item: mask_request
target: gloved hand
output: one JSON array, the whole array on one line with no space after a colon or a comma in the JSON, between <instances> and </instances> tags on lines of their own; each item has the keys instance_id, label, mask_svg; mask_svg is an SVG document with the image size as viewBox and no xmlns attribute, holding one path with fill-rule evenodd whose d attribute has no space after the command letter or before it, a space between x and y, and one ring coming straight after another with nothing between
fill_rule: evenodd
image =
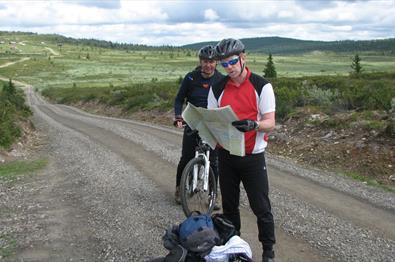
<instances>
[{"instance_id":1,"label":"gloved hand","mask_svg":"<svg viewBox=\"0 0 395 262\"><path fill-rule=\"evenodd\" d=\"M253 130L257 130L258 126L258 124L256 121L247 119L245 119L243 120L233 121L232 124L235 127L240 131L243 132L245 132Z\"/></svg>"},{"instance_id":2,"label":"gloved hand","mask_svg":"<svg viewBox=\"0 0 395 262\"><path fill-rule=\"evenodd\" d=\"M182 117L183 116L176 115L178 116L175 116L173 123L174 126L177 127L183 126L185 122L184 121Z\"/></svg>"}]
</instances>

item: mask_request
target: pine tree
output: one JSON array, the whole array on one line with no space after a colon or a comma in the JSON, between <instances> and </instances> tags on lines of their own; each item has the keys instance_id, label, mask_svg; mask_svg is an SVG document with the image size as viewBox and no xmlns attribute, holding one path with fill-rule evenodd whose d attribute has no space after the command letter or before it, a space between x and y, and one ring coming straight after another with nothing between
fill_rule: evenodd
<instances>
[{"instance_id":1,"label":"pine tree","mask_svg":"<svg viewBox=\"0 0 395 262\"><path fill-rule=\"evenodd\" d=\"M353 59L352 62L351 67L354 71L352 72L357 75L358 75L362 72L361 59L358 54L356 54Z\"/></svg>"},{"instance_id":2,"label":"pine tree","mask_svg":"<svg viewBox=\"0 0 395 262\"><path fill-rule=\"evenodd\" d=\"M263 72L264 72L264 77L271 78L276 78L277 76L276 70L274 64L272 56L272 54L269 54L268 61L265 68Z\"/></svg>"},{"instance_id":3,"label":"pine tree","mask_svg":"<svg viewBox=\"0 0 395 262\"><path fill-rule=\"evenodd\" d=\"M7 98L15 96L16 92L16 88L15 88L14 84L10 78L8 84L4 84L3 87L3 92L4 94Z\"/></svg>"}]
</instances>

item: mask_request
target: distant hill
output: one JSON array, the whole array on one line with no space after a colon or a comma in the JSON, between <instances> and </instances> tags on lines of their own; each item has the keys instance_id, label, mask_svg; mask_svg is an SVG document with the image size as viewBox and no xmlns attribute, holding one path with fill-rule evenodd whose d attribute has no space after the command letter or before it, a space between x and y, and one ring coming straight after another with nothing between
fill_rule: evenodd
<instances>
[{"instance_id":1,"label":"distant hill","mask_svg":"<svg viewBox=\"0 0 395 262\"><path fill-rule=\"evenodd\" d=\"M105 48L109 48L127 50L167 50L165 51L183 49L182 47L176 46L165 45L161 46L153 46L137 44L125 43L119 43L110 41L94 39L77 38L67 37L57 34L40 34L29 32L20 32L0 31L0 41L18 41L27 40L39 42L45 42L55 44L61 44L84 45Z\"/></svg>"},{"instance_id":2,"label":"distant hill","mask_svg":"<svg viewBox=\"0 0 395 262\"><path fill-rule=\"evenodd\" d=\"M280 54L298 54L316 51L349 52L355 53L358 52L373 52L388 55L395 55L395 38L391 38L378 40L363 40L355 41L351 40L337 41L319 41L303 40L279 37L258 37L254 38L247 38L241 39L246 46L248 52ZM208 44L215 45L217 41L202 42L179 46L153 46L125 43L120 43L102 40L92 39L80 39L68 37L56 34L41 34L26 32L16 32L0 31L0 40L30 40L51 42L54 44L66 44L85 45L106 48L110 48L128 50L171 50L190 49L197 50L203 46Z\"/></svg>"},{"instance_id":3,"label":"distant hill","mask_svg":"<svg viewBox=\"0 0 395 262\"><path fill-rule=\"evenodd\" d=\"M395 55L395 38L384 39L380 40L365 40L355 41L351 40L337 41L320 41L302 40L289 38L275 37L261 37L257 38L248 38L240 39L245 45L248 52L270 53L275 54L297 54L315 51L349 52L362 52L369 51L378 52L386 54ZM203 42L185 45L181 47L197 50L204 45L210 44L214 46L218 42L211 41L209 42Z\"/></svg>"}]
</instances>

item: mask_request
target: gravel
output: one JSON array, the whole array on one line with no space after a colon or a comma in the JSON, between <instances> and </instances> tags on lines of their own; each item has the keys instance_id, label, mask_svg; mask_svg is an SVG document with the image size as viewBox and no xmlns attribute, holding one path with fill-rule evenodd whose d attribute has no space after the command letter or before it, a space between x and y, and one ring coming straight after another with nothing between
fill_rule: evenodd
<instances>
[{"instance_id":1,"label":"gravel","mask_svg":"<svg viewBox=\"0 0 395 262\"><path fill-rule=\"evenodd\" d=\"M386 239L374 232L359 227L320 208L304 202L284 192L271 188L271 197L273 205L273 211L276 219L284 230L290 234L301 237L317 248L326 256L339 261L395 261L395 239ZM304 169L296 164L283 161L273 156L268 156L268 163L282 170L293 173L314 181L322 185L365 200L373 204L395 212L395 199L393 193L385 192L377 188L371 187L359 182L347 179L331 173ZM84 118L84 121L91 121L102 128L108 129L121 136L143 145L146 149L154 152L176 165L179 158L179 148L155 137L149 136L142 132L131 132L124 124L114 125L107 125L107 118ZM247 206L246 195L242 205Z\"/></svg>"},{"instance_id":2,"label":"gravel","mask_svg":"<svg viewBox=\"0 0 395 262\"><path fill-rule=\"evenodd\" d=\"M169 226L183 219L183 214L168 196L160 191L152 181L146 178L137 170L126 162L120 157L81 134L59 124L39 111L38 116L46 120L49 125L41 128L47 129L51 141L49 150L57 161L56 166L63 171L68 180L82 188L74 192L81 192L82 196L73 196L81 199L81 203L89 213L89 227L93 228L96 240L100 243L101 254L96 259L106 261L142 261L166 254L166 250L163 248L161 238L165 229ZM98 122L95 124L108 126L115 132L119 132L122 128L107 123L101 120L83 119L90 122ZM139 138L134 135L129 135L134 139ZM131 130L123 130L127 134ZM163 199L170 199L164 202Z\"/></svg>"},{"instance_id":3,"label":"gravel","mask_svg":"<svg viewBox=\"0 0 395 262\"><path fill-rule=\"evenodd\" d=\"M174 205L172 199L158 188L153 181L146 177L119 156L93 141L88 137L57 123L40 111L35 109L37 127L48 132L49 149L55 162L55 168L61 170L74 189L70 193L70 197L76 198L88 214L86 225L93 233L96 245L95 260L106 261L142 261L166 254L161 239L165 228L184 219L179 207ZM320 253L334 261L395 261L395 240L386 238L378 233L358 226L317 206L305 202L272 186L271 197L276 223L288 233L305 240L320 251ZM285 171L294 173L328 187L366 201L395 213L395 202L394 195L336 175L319 171L306 170L297 165L268 155L268 163ZM63 111L60 107L50 106L55 110L70 118L76 118L96 126L113 132L140 145L173 164L177 164L180 154L180 146L138 130L131 131L127 120L116 121L106 117L92 117L85 112L78 115ZM242 195L242 204L247 207L246 196ZM166 132L176 132L171 129L157 127ZM0 195L0 201L4 201L4 195Z\"/></svg>"}]
</instances>

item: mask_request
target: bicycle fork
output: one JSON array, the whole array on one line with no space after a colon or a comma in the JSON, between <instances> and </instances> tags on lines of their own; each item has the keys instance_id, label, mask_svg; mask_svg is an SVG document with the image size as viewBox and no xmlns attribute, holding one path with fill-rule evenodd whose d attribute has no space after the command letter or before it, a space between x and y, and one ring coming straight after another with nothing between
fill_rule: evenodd
<instances>
[{"instance_id":1,"label":"bicycle fork","mask_svg":"<svg viewBox=\"0 0 395 262\"><path fill-rule=\"evenodd\" d=\"M197 187L197 184L199 179L203 179L203 188L204 192L208 191L209 183L209 174L210 162L209 158L210 154L210 150L208 149L205 154L197 152L196 151L195 158L202 157L204 161L204 170L203 174L200 173L199 170L199 166L197 165L194 166L193 173L193 179L192 188L194 192ZM203 177L199 177L199 175L203 175L201 176Z\"/></svg>"}]
</instances>

